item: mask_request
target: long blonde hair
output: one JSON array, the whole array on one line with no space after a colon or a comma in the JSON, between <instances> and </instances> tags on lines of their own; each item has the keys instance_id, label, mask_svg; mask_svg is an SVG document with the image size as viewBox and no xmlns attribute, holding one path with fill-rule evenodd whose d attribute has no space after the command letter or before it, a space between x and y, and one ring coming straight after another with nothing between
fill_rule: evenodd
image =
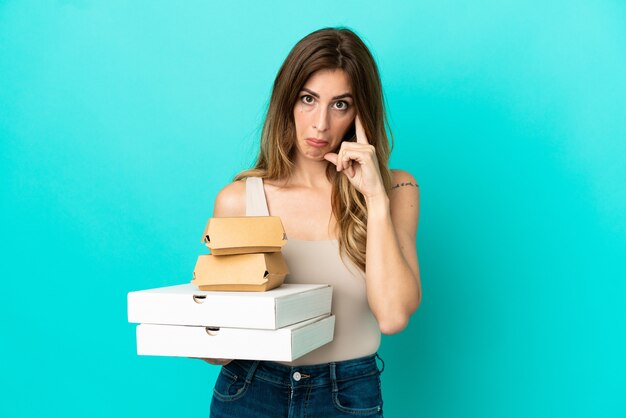
<instances>
[{"instance_id":1,"label":"long blonde hair","mask_svg":"<svg viewBox=\"0 0 626 418\"><path fill-rule=\"evenodd\" d=\"M296 136L293 110L301 89L312 74L319 70L332 69L341 69L345 71L350 81L356 109L369 142L375 149L381 175L387 193L391 188L391 173L387 165L393 144L393 136L387 119L379 73L373 57L365 44L352 30L342 27L320 29L311 33L299 41L290 52L279 70L274 82L271 98L261 134L260 149L254 168L241 172L234 177L234 181L254 176L272 180L281 180L289 178L293 171ZM354 188L344 174L338 174L330 162L325 173L332 185L331 206L337 222L337 235L340 254L345 255L364 272L367 234L367 208L364 196ZM353 126L344 140L356 141L355 131ZM385 124L389 130L391 138L391 147L386 133Z\"/></svg>"}]
</instances>

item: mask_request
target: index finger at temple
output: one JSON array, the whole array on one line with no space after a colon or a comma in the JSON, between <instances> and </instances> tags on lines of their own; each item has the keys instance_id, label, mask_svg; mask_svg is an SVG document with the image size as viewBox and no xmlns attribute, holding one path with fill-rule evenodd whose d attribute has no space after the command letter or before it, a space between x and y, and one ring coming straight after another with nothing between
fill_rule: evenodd
<instances>
[{"instance_id":1,"label":"index finger at temple","mask_svg":"<svg viewBox=\"0 0 626 418\"><path fill-rule=\"evenodd\" d=\"M365 132L363 126L359 117L359 115L357 115L355 119L356 137L356 142L358 143L365 144L369 144L368 140L365 134Z\"/></svg>"}]
</instances>

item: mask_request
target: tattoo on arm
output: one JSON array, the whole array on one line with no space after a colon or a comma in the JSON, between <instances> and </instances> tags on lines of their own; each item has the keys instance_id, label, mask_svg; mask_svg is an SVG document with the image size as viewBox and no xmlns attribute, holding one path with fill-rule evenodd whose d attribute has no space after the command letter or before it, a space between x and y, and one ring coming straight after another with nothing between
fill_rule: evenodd
<instances>
[{"instance_id":1,"label":"tattoo on arm","mask_svg":"<svg viewBox=\"0 0 626 418\"><path fill-rule=\"evenodd\" d=\"M390 189L396 189L400 187L406 186L410 186L418 188L419 186L418 184L410 182L401 182L403 183L399 183L391 187L393 188Z\"/></svg>"}]
</instances>

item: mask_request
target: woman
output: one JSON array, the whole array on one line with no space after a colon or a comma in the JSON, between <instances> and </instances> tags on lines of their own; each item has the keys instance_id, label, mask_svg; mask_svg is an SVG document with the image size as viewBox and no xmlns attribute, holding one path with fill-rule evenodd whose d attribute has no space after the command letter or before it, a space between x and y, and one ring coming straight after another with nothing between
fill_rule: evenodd
<instances>
[{"instance_id":1,"label":"woman","mask_svg":"<svg viewBox=\"0 0 626 418\"><path fill-rule=\"evenodd\" d=\"M255 167L237 175L232 183L222 189L215 200L214 217L271 215L280 217L288 237L283 253L290 270L286 283L327 283L333 286L332 312L336 319L333 341L291 362L207 359L210 363L223 365L214 389L211 410L211 417L289 417L382 416L382 396L377 361L381 332L388 335L402 331L421 300L420 278L415 244L419 209L419 189L413 176L407 172L388 168L390 148L385 130L386 119L380 78L372 55L358 36L346 28L324 28L308 35L295 45L277 74L261 138L261 148Z\"/></svg>"}]
</instances>

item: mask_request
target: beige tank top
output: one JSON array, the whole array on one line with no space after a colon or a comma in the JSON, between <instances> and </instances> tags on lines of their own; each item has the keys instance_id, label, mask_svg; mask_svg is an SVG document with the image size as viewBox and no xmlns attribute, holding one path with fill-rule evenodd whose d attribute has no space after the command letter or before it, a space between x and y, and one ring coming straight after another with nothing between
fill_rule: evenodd
<instances>
[{"instance_id":1,"label":"beige tank top","mask_svg":"<svg viewBox=\"0 0 626 418\"><path fill-rule=\"evenodd\" d=\"M288 238L282 250L290 272L285 279L285 283L330 284L333 288L331 312L335 317L335 327L333 341L291 362L277 362L290 366L318 364L352 359L373 354L378 350L381 339L380 329L367 301L364 273L348 260L345 261L349 268L343 263L339 253L337 240L296 240ZM270 216L265 195L262 178L250 177L246 179L246 216Z\"/></svg>"}]
</instances>

